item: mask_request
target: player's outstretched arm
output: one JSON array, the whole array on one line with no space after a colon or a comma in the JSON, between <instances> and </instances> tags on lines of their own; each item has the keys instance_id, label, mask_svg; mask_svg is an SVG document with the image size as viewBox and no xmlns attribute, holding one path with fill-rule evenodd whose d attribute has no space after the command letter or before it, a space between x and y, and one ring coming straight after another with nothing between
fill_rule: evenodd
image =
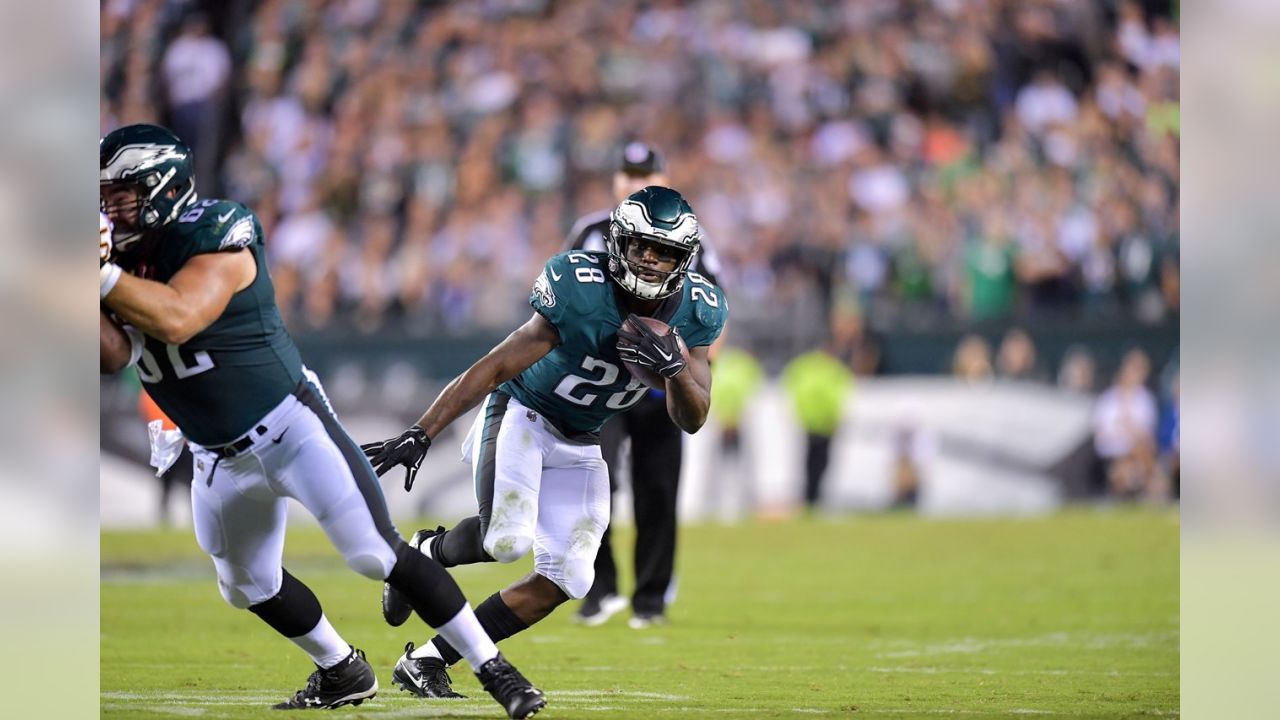
<instances>
[{"instance_id":1,"label":"player's outstretched arm","mask_svg":"<svg viewBox=\"0 0 1280 720\"><path fill-rule=\"evenodd\" d=\"M710 400L711 378L708 356L709 346L699 346L689 349L690 361L686 365L685 369L674 376L666 379L667 411L673 422L685 432L692 434L697 432L705 423L708 415Z\"/></svg>"},{"instance_id":2,"label":"player's outstretched arm","mask_svg":"<svg viewBox=\"0 0 1280 720\"><path fill-rule=\"evenodd\" d=\"M485 396L541 359L561 342L555 326L536 312L533 317L462 374L449 383L419 420L401 435L387 440L361 445L379 477L395 466L406 467L404 490L411 491L419 467L431 445L431 440L455 419L476 405Z\"/></svg>"},{"instance_id":3,"label":"player's outstretched arm","mask_svg":"<svg viewBox=\"0 0 1280 720\"><path fill-rule=\"evenodd\" d=\"M491 392L535 363L554 349L561 341L556 327L540 314L534 313L526 323L512 333L466 371L449 383L416 424L424 430L428 437L434 437L455 419L476 405Z\"/></svg>"},{"instance_id":4,"label":"player's outstretched arm","mask_svg":"<svg viewBox=\"0 0 1280 720\"><path fill-rule=\"evenodd\" d=\"M195 255L165 284L123 273L103 298L108 307L126 321L146 334L166 343L182 344L208 327L223 313L234 294L250 285L256 276L256 265L250 250Z\"/></svg>"}]
</instances>

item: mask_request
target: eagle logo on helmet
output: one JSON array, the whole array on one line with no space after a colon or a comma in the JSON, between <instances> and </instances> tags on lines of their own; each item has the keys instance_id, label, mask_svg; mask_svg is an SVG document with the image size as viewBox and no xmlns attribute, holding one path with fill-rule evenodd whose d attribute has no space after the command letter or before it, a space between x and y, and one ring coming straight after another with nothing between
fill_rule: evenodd
<instances>
[{"instance_id":1,"label":"eagle logo on helmet","mask_svg":"<svg viewBox=\"0 0 1280 720\"><path fill-rule=\"evenodd\" d=\"M111 158L102 164L100 171L100 181L121 180L160 166L168 160L185 161L188 155L176 146L151 143L125 145L117 149ZM145 182L149 185L162 184L154 175L149 175Z\"/></svg>"}]
</instances>

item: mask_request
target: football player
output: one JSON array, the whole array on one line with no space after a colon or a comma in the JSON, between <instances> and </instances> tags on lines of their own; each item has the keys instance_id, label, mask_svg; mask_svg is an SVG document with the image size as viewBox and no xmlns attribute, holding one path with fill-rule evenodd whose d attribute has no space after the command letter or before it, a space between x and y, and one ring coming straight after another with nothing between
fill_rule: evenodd
<instances>
[{"instance_id":1,"label":"football player","mask_svg":"<svg viewBox=\"0 0 1280 720\"><path fill-rule=\"evenodd\" d=\"M609 469L611 486L616 493L622 457L621 447L625 439L631 439L629 466L635 518L634 564L635 580L630 627L640 629L665 622L665 611L670 597L674 595L674 565L677 535L677 499L682 460L683 433L667 416L665 395L661 388L652 388L627 412L614 416L604 424L601 434L602 454ZM573 619L588 626L600 626L627 606L627 600L618 594L617 568L613 556L610 530L606 528L595 563L595 581ZM621 165L612 180L616 202L647 186L667 184L662 157L656 148L641 142L630 142L623 148ZM570 232L566 248L570 250L603 250L609 230L611 211L603 210L580 217ZM694 267L702 277L718 285L715 268L719 265L704 233Z\"/></svg>"},{"instance_id":2,"label":"football player","mask_svg":"<svg viewBox=\"0 0 1280 720\"><path fill-rule=\"evenodd\" d=\"M180 429L194 456L193 519L198 545L212 557L222 597L233 607L249 610L306 652L318 667L304 687L276 708L332 708L373 698L379 683L361 651L350 646L328 622L313 591L281 566L286 522L286 498L294 498L313 514L353 571L398 588L413 611L457 647L512 719L530 716L546 703L541 693L498 653L451 576L437 563L406 545L393 526L374 469L336 420L316 377L303 367L297 349L282 325L266 263L263 232L255 214L239 203L196 196L190 149L167 129L152 125L132 125L111 132L100 142L100 201L111 226L100 232L101 360L103 371L117 371L134 362L149 394Z\"/></svg>"},{"instance_id":3,"label":"football player","mask_svg":"<svg viewBox=\"0 0 1280 720\"><path fill-rule=\"evenodd\" d=\"M623 361L651 370L663 386L667 413L682 431L697 432L707 417L711 382L707 353L725 323L728 309L720 289L690 270L698 254L700 233L696 216L680 193L655 185L629 195L612 213L606 252L564 252L551 258L532 286L530 319L448 385L415 424L396 438L363 446L380 475L398 464L406 467L405 486L408 490L431 443L447 425L488 397L461 449L472 468L480 513L449 529L419 530L409 543L446 567L486 561L513 562L533 551L535 571L488 598L475 609L481 625L496 643L531 626L570 598L582 599L593 584L595 557L610 516L610 486L599 443L602 423L639 402L649 389L631 375ZM461 657L449 638L438 635L418 648L410 641L393 672L393 683L422 697L455 697L446 669ZM409 604L396 587L385 585L382 611L389 624L400 625L409 615ZM632 316L651 316L670 326L666 333L654 331Z\"/></svg>"}]
</instances>

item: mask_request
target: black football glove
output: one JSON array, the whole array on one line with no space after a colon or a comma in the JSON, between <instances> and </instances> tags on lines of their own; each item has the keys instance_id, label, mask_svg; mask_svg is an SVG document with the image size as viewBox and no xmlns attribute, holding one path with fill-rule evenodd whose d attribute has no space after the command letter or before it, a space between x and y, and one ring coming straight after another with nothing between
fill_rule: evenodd
<instances>
[{"instance_id":1,"label":"black football glove","mask_svg":"<svg viewBox=\"0 0 1280 720\"><path fill-rule=\"evenodd\" d=\"M406 468L406 473L404 487L405 491L410 491L414 483L418 469L431 445L431 440L420 426L414 425L396 438L362 445L361 449L369 459L379 477L395 466L402 465Z\"/></svg>"},{"instance_id":2,"label":"black football glove","mask_svg":"<svg viewBox=\"0 0 1280 720\"><path fill-rule=\"evenodd\" d=\"M617 350L621 360L646 367L669 379L674 377L684 370L686 365L680 346L678 332L674 327L666 335L659 335L646 325L634 313L628 316L632 326L638 329L637 334L619 328Z\"/></svg>"}]
</instances>

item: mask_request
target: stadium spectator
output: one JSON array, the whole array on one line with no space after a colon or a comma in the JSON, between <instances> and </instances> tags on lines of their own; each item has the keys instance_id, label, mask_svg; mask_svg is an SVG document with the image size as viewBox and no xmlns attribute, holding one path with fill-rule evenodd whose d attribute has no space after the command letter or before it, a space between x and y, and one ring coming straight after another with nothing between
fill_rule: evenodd
<instances>
[{"instance_id":1,"label":"stadium spectator","mask_svg":"<svg viewBox=\"0 0 1280 720\"><path fill-rule=\"evenodd\" d=\"M867 328L863 312L853 303L839 303L833 308L831 345L834 356L843 361L857 377L873 376L879 371L881 356L880 346L875 334Z\"/></svg>"},{"instance_id":2,"label":"stadium spectator","mask_svg":"<svg viewBox=\"0 0 1280 720\"><path fill-rule=\"evenodd\" d=\"M1112 385L1100 395L1095 406L1093 419L1095 448L1104 466L1106 485L1111 496L1118 499L1136 499L1154 491L1155 447L1158 412L1154 394L1145 386L1151 369L1149 359L1143 351L1135 349L1126 353Z\"/></svg>"},{"instance_id":3,"label":"stadium spectator","mask_svg":"<svg viewBox=\"0 0 1280 720\"><path fill-rule=\"evenodd\" d=\"M973 382L989 380L994 374L991 358L991 349L989 343L980 336L972 334L962 338L958 344L954 355L951 367L953 376L964 381Z\"/></svg>"},{"instance_id":4,"label":"stadium spectator","mask_svg":"<svg viewBox=\"0 0 1280 720\"><path fill-rule=\"evenodd\" d=\"M1180 498L1180 439L1181 429L1180 406L1180 379L1178 366L1175 364L1166 370L1167 378L1162 384L1161 412L1157 436L1159 471L1162 481L1167 483L1167 487L1161 489L1161 497Z\"/></svg>"},{"instance_id":5,"label":"stadium spectator","mask_svg":"<svg viewBox=\"0 0 1280 720\"><path fill-rule=\"evenodd\" d=\"M180 32L165 50L161 64L165 90L168 102L170 127L180 137L186 138L193 152L200 157L215 158L214 149L218 146L221 123L221 96L225 92L231 71L231 58L226 44L210 33L208 17L194 12L182 21ZM203 187L213 187L217 169L215 163L207 162L197 169L197 183Z\"/></svg>"},{"instance_id":6,"label":"stadium spectator","mask_svg":"<svg viewBox=\"0 0 1280 720\"><path fill-rule=\"evenodd\" d=\"M1083 345L1073 345L1067 349L1060 366L1057 381L1058 387L1072 392L1090 395L1096 391L1096 366L1092 354Z\"/></svg>"},{"instance_id":7,"label":"stadium spectator","mask_svg":"<svg viewBox=\"0 0 1280 720\"><path fill-rule=\"evenodd\" d=\"M890 509L917 509L921 490L929 463L936 454L938 442L936 433L925 425L919 407L907 407L893 424L891 441L893 497Z\"/></svg>"},{"instance_id":8,"label":"stadium spectator","mask_svg":"<svg viewBox=\"0 0 1280 720\"><path fill-rule=\"evenodd\" d=\"M1009 330L1001 341L996 360L996 373L999 378L1015 380L1048 381L1048 375L1038 363L1036 349L1033 339L1025 330L1016 327Z\"/></svg>"},{"instance_id":9,"label":"stadium spectator","mask_svg":"<svg viewBox=\"0 0 1280 720\"><path fill-rule=\"evenodd\" d=\"M997 208L991 208L980 216L980 227L978 237L968 243L964 253L965 288L964 307L975 320L1005 317L1013 311L1017 294L1017 279L1015 275L1017 248L1014 243L1005 213Z\"/></svg>"}]
</instances>

